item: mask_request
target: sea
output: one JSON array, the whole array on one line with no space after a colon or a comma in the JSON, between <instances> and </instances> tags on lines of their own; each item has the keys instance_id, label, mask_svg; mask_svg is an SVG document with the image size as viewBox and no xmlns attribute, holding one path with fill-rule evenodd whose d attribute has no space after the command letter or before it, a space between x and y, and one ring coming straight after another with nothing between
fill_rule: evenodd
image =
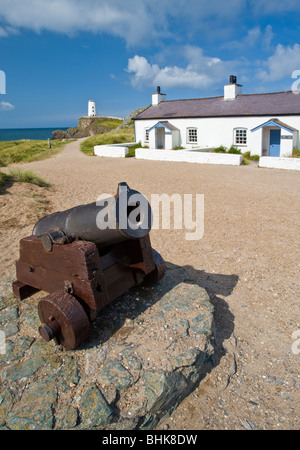
<instances>
[{"instance_id":1,"label":"sea","mask_svg":"<svg viewBox=\"0 0 300 450\"><path fill-rule=\"evenodd\" d=\"M0 141L12 141L25 139L32 140L47 140L53 138L52 132L56 130L66 130L70 127L58 127L54 128L32 128L10 129L0 129Z\"/></svg>"}]
</instances>

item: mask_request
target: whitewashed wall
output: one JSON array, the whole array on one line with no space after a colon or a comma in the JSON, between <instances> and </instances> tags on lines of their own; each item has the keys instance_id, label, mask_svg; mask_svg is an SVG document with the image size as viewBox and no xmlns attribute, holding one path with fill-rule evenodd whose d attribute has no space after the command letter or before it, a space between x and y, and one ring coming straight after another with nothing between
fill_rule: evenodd
<instances>
[{"instance_id":1,"label":"whitewashed wall","mask_svg":"<svg viewBox=\"0 0 300 450\"><path fill-rule=\"evenodd\" d=\"M252 154L261 154L262 142L260 147L256 148L260 141L259 135L255 137L252 142L253 136L259 132L251 133L252 129L276 117L269 116L261 116L257 117L238 117L216 118L200 118L178 119L168 119L169 122L180 130L180 141L179 145L186 148L198 147L205 148L217 147L223 145L229 148L234 144L234 128L247 128L247 140L248 144L245 146L238 146L242 152L251 151ZM147 120L135 120L135 141L141 141L142 145L150 145L145 140L145 130L150 128L157 123L160 119L151 119ZM278 116L279 120L300 131L300 116ZM196 127L198 130L198 144L187 144L187 127ZM297 139L296 147L300 147L299 135Z\"/></svg>"},{"instance_id":2,"label":"whitewashed wall","mask_svg":"<svg viewBox=\"0 0 300 450\"><path fill-rule=\"evenodd\" d=\"M293 133L289 132L286 130L282 129L281 132L280 152L280 157L288 157L292 155L293 151Z\"/></svg>"},{"instance_id":3,"label":"whitewashed wall","mask_svg":"<svg viewBox=\"0 0 300 450\"><path fill-rule=\"evenodd\" d=\"M128 148L133 146L137 143L135 142L131 143L125 143L106 145L100 145L94 146L94 154L95 156L108 157L114 157L118 158L123 157L124 159L129 152Z\"/></svg>"},{"instance_id":4,"label":"whitewashed wall","mask_svg":"<svg viewBox=\"0 0 300 450\"><path fill-rule=\"evenodd\" d=\"M101 146L94 146L94 154L95 156L108 157L114 157L118 158L123 157L124 159L129 152L128 147L120 146L108 146L103 145Z\"/></svg>"},{"instance_id":5,"label":"whitewashed wall","mask_svg":"<svg viewBox=\"0 0 300 450\"><path fill-rule=\"evenodd\" d=\"M259 167L266 168L273 168L291 170L300 170L300 158L292 158L270 157L261 157L259 161Z\"/></svg>"},{"instance_id":6,"label":"whitewashed wall","mask_svg":"<svg viewBox=\"0 0 300 450\"><path fill-rule=\"evenodd\" d=\"M185 150L165 150L149 149L137 148L135 151L135 157L138 159L142 159L159 161L182 162L208 164L235 165L240 165L243 159L242 155L231 154L217 153L200 152Z\"/></svg>"}]
</instances>

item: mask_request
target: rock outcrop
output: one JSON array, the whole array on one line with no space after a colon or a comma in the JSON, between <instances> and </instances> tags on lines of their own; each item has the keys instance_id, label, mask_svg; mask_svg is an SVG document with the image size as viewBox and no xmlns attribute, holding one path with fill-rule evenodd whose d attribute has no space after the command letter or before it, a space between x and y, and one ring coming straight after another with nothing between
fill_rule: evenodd
<instances>
[{"instance_id":1,"label":"rock outcrop","mask_svg":"<svg viewBox=\"0 0 300 450\"><path fill-rule=\"evenodd\" d=\"M78 127L73 127L66 130L56 130L52 133L53 135L53 139L75 139L79 138L92 136L99 133L104 132L111 131L111 129L101 125L101 121L107 117L83 117L78 120Z\"/></svg>"},{"instance_id":2,"label":"rock outcrop","mask_svg":"<svg viewBox=\"0 0 300 450\"><path fill-rule=\"evenodd\" d=\"M73 127L66 130L56 130L52 133L53 135L53 139L74 139L93 136L97 134L112 131L112 127L107 127L102 125L103 119L113 119L109 117L81 117L78 121L78 127ZM148 107L143 107L134 111L125 118L121 123L117 125L114 129L129 128L134 126L133 121L134 117L140 113Z\"/></svg>"},{"instance_id":3,"label":"rock outcrop","mask_svg":"<svg viewBox=\"0 0 300 450\"><path fill-rule=\"evenodd\" d=\"M206 291L190 279L183 268L167 263L168 269L163 280L153 287L139 287L122 296L115 302L102 310L92 326L90 338L74 351L64 351L52 342L48 343L42 340L37 332L40 323L37 311L37 300L47 294L41 292L19 303L10 293L10 281L0 287L0 329L6 333L6 352L0 356L0 429L101 429L110 430L135 429L150 430L155 428L160 420L168 416L185 397L189 395L212 368L214 359L214 340L213 307Z\"/></svg>"}]
</instances>

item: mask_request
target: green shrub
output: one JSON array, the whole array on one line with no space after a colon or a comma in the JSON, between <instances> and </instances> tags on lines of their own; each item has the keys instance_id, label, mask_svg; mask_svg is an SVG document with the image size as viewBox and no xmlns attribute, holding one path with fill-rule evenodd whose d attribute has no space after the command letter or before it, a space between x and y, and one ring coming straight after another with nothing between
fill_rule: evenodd
<instances>
[{"instance_id":1,"label":"green shrub","mask_svg":"<svg viewBox=\"0 0 300 450\"><path fill-rule=\"evenodd\" d=\"M247 159L243 157L241 165L249 165L250 164L250 160Z\"/></svg>"},{"instance_id":2,"label":"green shrub","mask_svg":"<svg viewBox=\"0 0 300 450\"><path fill-rule=\"evenodd\" d=\"M139 143L138 143L133 146L128 147L129 153L125 156L128 157L135 157L135 152L136 148L141 148L142 146L140 141Z\"/></svg>"},{"instance_id":3,"label":"green shrub","mask_svg":"<svg viewBox=\"0 0 300 450\"><path fill-rule=\"evenodd\" d=\"M220 153L225 153L227 152L227 148L226 147L221 145L221 146L218 147L213 149L213 152Z\"/></svg>"},{"instance_id":4,"label":"green shrub","mask_svg":"<svg viewBox=\"0 0 300 450\"><path fill-rule=\"evenodd\" d=\"M233 154L242 154L241 150L236 147L232 145L228 151L228 153Z\"/></svg>"},{"instance_id":5,"label":"green shrub","mask_svg":"<svg viewBox=\"0 0 300 450\"><path fill-rule=\"evenodd\" d=\"M260 157L259 155L251 155L250 151L246 151L248 152L243 153L243 157L251 161L259 161Z\"/></svg>"}]
</instances>

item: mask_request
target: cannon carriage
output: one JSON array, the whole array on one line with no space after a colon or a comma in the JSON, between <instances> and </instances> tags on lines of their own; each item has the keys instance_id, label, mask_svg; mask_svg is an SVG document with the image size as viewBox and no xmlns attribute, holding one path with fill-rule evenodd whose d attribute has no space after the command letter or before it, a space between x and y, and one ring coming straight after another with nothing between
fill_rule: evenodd
<instances>
[{"instance_id":1,"label":"cannon carriage","mask_svg":"<svg viewBox=\"0 0 300 450\"><path fill-rule=\"evenodd\" d=\"M165 272L164 261L158 252L152 248L149 234L151 229L152 217L151 207L143 195L133 190L125 183L119 183L117 194L87 205L82 205L43 217L36 224L31 235L20 240L20 254L16 264L16 279L13 283L13 293L18 299L22 300L40 290L49 294L38 301L38 312L41 323L39 330L41 337L48 342L53 339L57 345L62 345L67 351L76 348L89 336L91 323L102 309L133 287L145 283L155 283L163 277Z\"/></svg>"}]
</instances>

